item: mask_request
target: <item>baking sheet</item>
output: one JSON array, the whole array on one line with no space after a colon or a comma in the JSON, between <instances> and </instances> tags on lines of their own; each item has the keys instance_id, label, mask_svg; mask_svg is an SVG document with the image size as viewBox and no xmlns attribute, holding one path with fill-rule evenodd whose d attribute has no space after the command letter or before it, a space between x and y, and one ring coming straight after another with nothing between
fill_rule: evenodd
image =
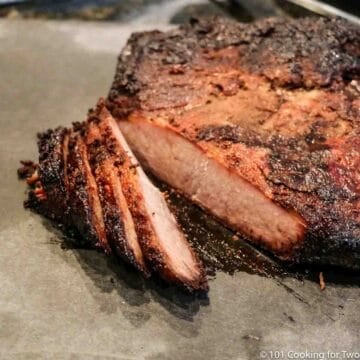
<instances>
[{"instance_id":1,"label":"baking sheet","mask_svg":"<svg viewBox=\"0 0 360 360\"><path fill-rule=\"evenodd\" d=\"M220 270L210 282L209 297L194 297L153 281L144 282L141 277L114 259L93 251L62 246L62 235L44 219L22 208L25 192L25 185L17 180L16 171L20 159L36 159L35 133L47 128L82 120L88 109L94 105L98 97L106 94L113 76L117 54L131 32L145 27L140 24L133 27L120 25L70 22L19 21L1 20L0 25L0 164L2 172L0 182L0 359L11 359L113 359L254 359L271 357L270 351L282 351L283 357L295 352L359 351L360 310L359 287L341 283L327 283L326 291L320 292L318 283L302 277L289 276L272 278L242 271L230 275ZM220 242L223 234L213 229Z\"/></svg>"}]
</instances>

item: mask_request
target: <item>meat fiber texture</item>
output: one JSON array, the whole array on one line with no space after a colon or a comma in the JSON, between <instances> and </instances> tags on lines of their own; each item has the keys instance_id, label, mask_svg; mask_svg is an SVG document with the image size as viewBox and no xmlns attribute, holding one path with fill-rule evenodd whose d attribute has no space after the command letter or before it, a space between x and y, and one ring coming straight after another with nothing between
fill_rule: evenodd
<instances>
[{"instance_id":1,"label":"meat fiber texture","mask_svg":"<svg viewBox=\"0 0 360 360\"><path fill-rule=\"evenodd\" d=\"M295 20L274 18L243 24L224 19L202 20L193 19L189 24L167 32L156 31L133 34L120 54L116 73L107 101L107 105L139 160L157 176L177 189L229 227L244 234L249 241L260 246L286 261L336 265L359 269L360 262L360 28L341 19L307 18Z\"/></svg>"},{"instance_id":2,"label":"meat fiber texture","mask_svg":"<svg viewBox=\"0 0 360 360\"><path fill-rule=\"evenodd\" d=\"M148 277L153 273L159 275L167 282L178 285L191 291L208 289L204 268L180 229L174 216L170 211L163 195L149 180L128 146L116 122L106 108L101 98L95 110L90 111L87 121L75 124L71 129L59 128L40 134L38 138L39 156L39 163L25 162L19 172L20 177L26 178L31 188L26 205L80 235L87 246L98 248L108 254L113 253Z\"/></svg>"}]
</instances>

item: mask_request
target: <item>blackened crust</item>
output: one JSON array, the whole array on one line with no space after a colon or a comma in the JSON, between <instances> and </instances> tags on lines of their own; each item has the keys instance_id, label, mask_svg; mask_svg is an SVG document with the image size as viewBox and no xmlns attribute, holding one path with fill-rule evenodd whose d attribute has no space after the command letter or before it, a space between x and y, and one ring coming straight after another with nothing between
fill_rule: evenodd
<instances>
[{"instance_id":1,"label":"blackened crust","mask_svg":"<svg viewBox=\"0 0 360 360\"><path fill-rule=\"evenodd\" d=\"M79 233L86 239L89 245L102 248L107 252L111 252L105 241L100 241L98 232L94 223L94 210L92 204L90 191L93 191L93 196L98 197L97 189L93 188L89 191L89 176L93 176L87 171L85 162L87 161L86 154L85 145L80 134L76 133L71 137L69 144L69 151L67 164L69 204L71 209L71 216L74 227L78 229ZM103 234L101 237L104 238Z\"/></svg>"},{"instance_id":2,"label":"blackened crust","mask_svg":"<svg viewBox=\"0 0 360 360\"><path fill-rule=\"evenodd\" d=\"M42 201L41 206L37 209L53 220L62 222L65 226L71 223L69 216L69 208L67 200L66 177L66 156L68 144L69 132L66 128L60 127L53 130L49 130L38 135L38 147L39 153L38 174L41 185L46 195L46 200ZM50 200L57 199L56 202Z\"/></svg>"},{"instance_id":3,"label":"blackened crust","mask_svg":"<svg viewBox=\"0 0 360 360\"><path fill-rule=\"evenodd\" d=\"M198 74L214 63L223 61L215 56L218 51L228 48L236 48L236 58L229 60L239 69L263 76L275 86L281 86L291 88L309 88L328 87L341 88L351 79L359 79L360 59L360 29L342 19L308 18L295 20L276 18L262 20L249 24L244 24L220 18L211 20L194 20L189 24L165 33L157 31L133 34L120 55L115 77L110 91L108 104L117 117L125 116L134 109L142 106L145 99L141 94L149 85L154 86L153 91L158 86L169 86L163 82L156 83L159 73L156 69L162 69L174 75L186 72L196 65ZM192 84L181 84L185 94L191 94ZM208 57L208 64L198 64L199 57Z\"/></svg>"}]
</instances>

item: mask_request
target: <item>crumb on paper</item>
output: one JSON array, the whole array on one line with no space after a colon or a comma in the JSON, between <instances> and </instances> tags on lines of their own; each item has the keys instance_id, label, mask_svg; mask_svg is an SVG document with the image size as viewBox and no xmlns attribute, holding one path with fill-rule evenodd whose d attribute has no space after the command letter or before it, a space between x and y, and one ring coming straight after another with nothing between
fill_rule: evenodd
<instances>
[{"instance_id":1,"label":"crumb on paper","mask_svg":"<svg viewBox=\"0 0 360 360\"><path fill-rule=\"evenodd\" d=\"M260 337L250 334L246 334L248 335L244 335L242 338L246 340L254 340L259 341L260 339Z\"/></svg>"},{"instance_id":2,"label":"crumb on paper","mask_svg":"<svg viewBox=\"0 0 360 360\"><path fill-rule=\"evenodd\" d=\"M320 272L319 275L319 280L320 290L323 291L325 289L326 285L324 279L323 272Z\"/></svg>"}]
</instances>

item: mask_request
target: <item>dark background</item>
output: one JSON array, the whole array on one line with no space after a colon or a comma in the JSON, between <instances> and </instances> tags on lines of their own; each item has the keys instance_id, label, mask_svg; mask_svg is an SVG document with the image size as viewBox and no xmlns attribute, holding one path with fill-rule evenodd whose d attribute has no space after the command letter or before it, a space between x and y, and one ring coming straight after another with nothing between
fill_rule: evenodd
<instances>
[{"instance_id":1,"label":"dark background","mask_svg":"<svg viewBox=\"0 0 360 360\"><path fill-rule=\"evenodd\" d=\"M172 3L178 8L177 13L168 19L170 23L181 23L187 21L190 16L202 16L223 15L231 17L247 22L259 17L281 15L296 17L310 15L309 12L284 0L190 0L68 0L0 0L0 16L15 18L39 18L66 19L73 18L87 20L94 20L127 22L142 16L148 12L156 9L160 17L167 17L166 6ZM356 0L325 0L329 4L341 8L351 14L360 16L360 2Z\"/></svg>"}]
</instances>

